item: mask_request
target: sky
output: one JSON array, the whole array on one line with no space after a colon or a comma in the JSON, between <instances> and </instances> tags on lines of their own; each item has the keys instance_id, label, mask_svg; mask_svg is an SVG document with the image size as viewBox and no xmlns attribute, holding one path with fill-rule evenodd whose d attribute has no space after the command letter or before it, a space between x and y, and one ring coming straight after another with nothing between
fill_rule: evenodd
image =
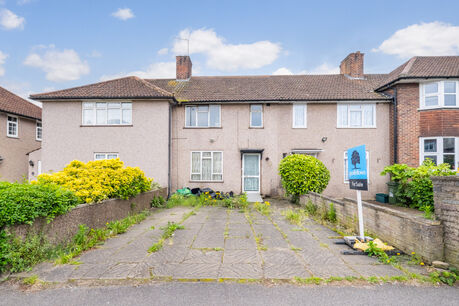
<instances>
[{"instance_id":1,"label":"sky","mask_svg":"<svg viewBox=\"0 0 459 306\"><path fill-rule=\"evenodd\" d=\"M414 55L459 55L459 1L400 1L299 1L281 0L209 1L71 0L0 0L0 85L23 97L36 93L74 87L133 74L145 78L175 78L175 55L190 55L193 63L193 75L260 75L283 74L318 74L339 73L339 62L352 52L359 51L365 53L365 73L388 73Z\"/></svg>"}]
</instances>

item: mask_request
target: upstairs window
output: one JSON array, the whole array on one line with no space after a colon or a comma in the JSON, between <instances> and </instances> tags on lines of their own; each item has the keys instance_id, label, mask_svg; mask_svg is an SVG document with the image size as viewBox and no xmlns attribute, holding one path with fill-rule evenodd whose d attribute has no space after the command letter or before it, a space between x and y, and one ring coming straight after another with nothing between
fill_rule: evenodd
<instances>
[{"instance_id":1,"label":"upstairs window","mask_svg":"<svg viewBox=\"0 0 459 306\"><path fill-rule=\"evenodd\" d=\"M376 104L337 104L337 128L372 128L376 127Z\"/></svg>"},{"instance_id":2,"label":"upstairs window","mask_svg":"<svg viewBox=\"0 0 459 306\"><path fill-rule=\"evenodd\" d=\"M260 104L252 104L254 105L250 105L250 127L257 128L259 128L263 127L263 106Z\"/></svg>"},{"instance_id":3,"label":"upstairs window","mask_svg":"<svg viewBox=\"0 0 459 306\"><path fill-rule=\"evenodd\" d=\"M18 118L19 117L7 115L7 136L10 137L18 137Z\"/></svg>"},{"instance_id":4,"label":"upstairs window","mask_svg":"<svg viewBox=\"0 0 459 306\"><path fill-rule=\"evenodd\" d=\"M220 116L220 105L200 105L198 106L185 106L185 113L186 119L185 126L188 127L221 127Z\"/></svg>"},{"instance_id":5,"label":"upstairs window","mask_svg":"<svg viewBox=\"0 0 459 306\"><path fill-rule=\"evenodd\" d=\"M436 164L448 163L452 169L456 170L458 166L459 162L459 137L431 137L427 138L420 138L420 150L421 154L420 163L427 159L430 159Z\"/></svg>"},{"instance_id":6,"label":"upstairs window","mask_svg":"<svg viewBox=\"0 0 459 306\"><path fill-rule=\"evenodd\" d=\"M36 124L36 140L41 141L42 139L42 123L41 121L37 121Z\"/></svg>"},{"instance_id":7,"label":"upstairs window","mask_svg":"<svg viewBox=\"0 0 459 306\"><path fill-rule=\"evenodd\" d=\"M119 157L118 153L94 153L94 160L102 160L115 159Z\"/></svg>"},{"instance_id":8,"label":"upstairs window","mask_svg":"<svg viewBox=\"0 0 459 306\"><path fill-rule=\"evenodd\" d=\"M83 102L83 125L132 125L132 102Z\"/></svg>"},{"instance_id":9,"label":"upstairs window","mask_svg":"<svg viewBox=\"0 0 459 306\"><path fill-rule=\"evenodd\" d=\"M305 104L293 104L293 123L292 127L295 128L306 128L307 126L307 105Z\"/></svg>"},{"instance_id":10,"label":"upstairs window","mask_svg":"<svg viewBox=\"0 0 459 306\"><path fill-rule=\"evenodd\" d=\"M446 107L459 107L459 102L457 97L458 93L459 82L454 80L449 81L441 81L425 83L420 83L420 108L423 109L435 108Z\"/></svg>"}]
</instances>

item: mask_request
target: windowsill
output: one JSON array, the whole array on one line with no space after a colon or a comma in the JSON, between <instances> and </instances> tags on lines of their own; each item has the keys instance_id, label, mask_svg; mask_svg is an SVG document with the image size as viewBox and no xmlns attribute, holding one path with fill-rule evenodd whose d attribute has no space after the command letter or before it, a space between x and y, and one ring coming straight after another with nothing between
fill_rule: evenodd
<instances>
[{"instance_id":1,"label":"windowsill","mask_svg":"<svg viewBox=\"0 0 459 306\"><path fill-rule=\"evenodd\" d=\"M377 127L375 126L373 127L336 127L336 129L376 129Z\"/></svg>"},{"instance_id":2,"label":"windowsill","mask_svg":"<svg viewBox=\"0 0 459 306\"><path fill-rule=\"evenodd\" d=\"M189 180L189 183L224 183L224 181L212 181L206 180L208 181L203 181Z\"/></svg>"},{"instance_id":3,"label":"windowsill","mask_svg":"<svg viewBox=\"0 0 459 306\"><path fill-rule=\"evenodd\" d=\"M80 127L133 127L133 125L131 124L129 125L80 125Z\"/></svg>"},{"instance_id":4,"label":"windowsill","mask_svg":"<svg viewBox=\"0 0 459 306\"><path fill-rule=\"evenodd\" d=\"M292 127L292 129L307 129L307 127Z\"/></svg>"},{"instance_id":5,"label":"windowsill","mask_svg":"<svg viewBox=\"0 0 459 306\"><path fill-rule=\"evenodd\" d=\"M249 126L249 129L264 129L264 128L262 125L261 127Z\"/></svg>"},{"instance_id":6,"label":"windowsill","mask_svg":"<svg viewBox=\"0 0 459 306\"><path fill-rule=\"evenodd\" d=\"M41 142L42 142L42 139L36 139L36 141Z\"/></svg>"},{"instance_id":7,"label":"windowsill","mask_svg":"<svg viewBox=\"0 0 459 306\"><path fill-rule=\"evenodd\" d=\"M418 108L418 111L422 111L437 110L453 109L459 110L459 106L437 106L435 107L430 107Z\"/></svg>"},{"instance_id":8,"label":"windowsill","mask_svg":"<svg viewBox=\"0 0 459 306\"><path fill-rule=\"evenodd\" d=\"M9 138L19 139L19 137L18 136L8 135L6 136Z\"/></svg>"},{"instance_id":9,"label":"windowsill","mask_svg":"<svg viewBox=\"0 0 459 306\"><path fill-rule=\"evenodd\" d=\"M222 127L185 127L187 126L183 127L183 129L222 129Z\"/></svg>"}]
</instances>

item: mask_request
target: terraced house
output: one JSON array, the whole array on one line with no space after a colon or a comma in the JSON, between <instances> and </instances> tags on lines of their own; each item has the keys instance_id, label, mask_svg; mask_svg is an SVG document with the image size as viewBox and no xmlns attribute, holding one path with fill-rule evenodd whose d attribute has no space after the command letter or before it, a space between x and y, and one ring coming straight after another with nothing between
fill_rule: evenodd
<instances>
[{"instance_id":1,"label":"terraced house","mask_svg":"<svg viewBox=\"0 0 459 306\"><path fill-rule=\"evenodd\" d=\"M377 193L386 191L386 178L379 175L384 167L395 161L416 165L426 157L436 156L436 162L449 162L457 168L459 127L458 123L459 103L457 96L459 73L459 57L415 57L389 74L364 74L364 54L357 52L348 55L340 64L340 74L332 75L245 76L200 77L192 76L192 64L189 56L177 56L176 79L144 79L129 77L58 91L33 95L33 99L43 102L44 131L46 136L43 140L42 159L44 171L59 170L72 159L84 161L118 157L131 166L138 166L161 184L174 189L184 187L210 187L216 190L271 195L282 193L278 169L279 161L288 154L308 154L318 157L331 172L331 180L325 194L339 197L353 195L348 186L346 163L346 148L366 144L369 171L369 191L362 196L370 199Z\"/></svg>"},{"instance_id":2,"label":"terraced house","mask_svg":"<svg viewBox=\"0 0 459 306\"><path fill-rule=\"evenodd\" d=\"M0 181L8 181L12 182L26 180L30 172L34 172L41 171L41 162L29 164L27 154L40 148L41 145L42 133L41 108L0 87Z\"/></svg>"}]
</instances>

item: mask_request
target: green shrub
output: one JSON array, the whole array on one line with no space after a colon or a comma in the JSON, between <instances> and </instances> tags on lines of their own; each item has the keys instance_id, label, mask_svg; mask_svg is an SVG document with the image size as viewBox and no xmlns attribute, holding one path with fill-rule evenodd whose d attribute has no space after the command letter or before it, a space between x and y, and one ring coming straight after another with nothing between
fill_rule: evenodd
<instances>
[{"instance_id":1,"label":"green shrub","mask_svg":"<svg viewBox=\"0 0 459 306\"><path fill-rule=\"evenodd\" d=\"M49 221L58 215L63 214L78 204L78 198L72 192L58 186L50 184L48 185L40 185L0 182L0 229L6 225L21 224L32 224L35 219L39 217L46 217Z\"/></svg>"},{"instance_id":2,"label":"green shrub","mask_svg":"<svg viewBox=\"0 0 459 306\"><path fill-rule=\"evenodd\" d=\"M164 206L165 202L166 202L164 198L161 196L156 196L152 199L151 203L151 207L159 208Z\"/></svg>"},{"instance_id":3,"label":"green shrub","mask_svg":"<svg viewBox=\"0 0 459 306\"><path fill-rule=\"evenodd\" d=\"M297 203L300 195L306 194L310 191L320 193L326 188L330 179L330 175L329 171L320 160L311 156L299 154L293 154L284 158L279 165L279 173L281 177L282 184L287 194L292 196Z\"/></svg>"},{"instance_id":4,"label":"green shrub","mask_svg":"<svg viewBox=\"0 0 459 306\"><path fill-rule=\"evenodd\" d=\"M336 210L333 203L329 203L329 208L327 214L327 220L333 223L335 223L337 221Z\"/></svg>"},{"instance_id":5,"label":"green shrub","mask_svg":"<svg viewBox=\"0 0 459 306\"><path fill-rule=\"evenodd\" d=\"M391 180L399 183L396 193L396 195L401 205L425 211L426 215L430 215L433 210L434 205L433 196L433 185L430 176L443 176L456 175L455 171L450 169L450 165L445 163L436 166L431 159L426 159L419 167L413 168L403 164L396 164L385 167L381 174L382 175L391 174Z\"/></svg>"}]
</instances>

